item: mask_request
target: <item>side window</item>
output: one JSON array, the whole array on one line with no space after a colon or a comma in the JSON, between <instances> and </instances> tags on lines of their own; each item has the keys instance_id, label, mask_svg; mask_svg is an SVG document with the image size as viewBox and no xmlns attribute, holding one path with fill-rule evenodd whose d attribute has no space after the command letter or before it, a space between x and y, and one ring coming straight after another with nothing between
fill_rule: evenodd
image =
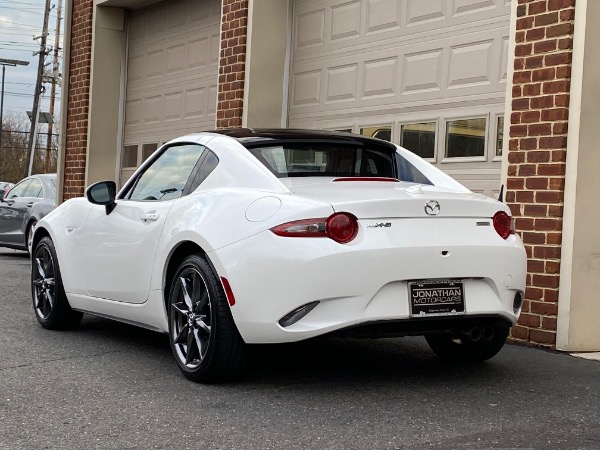
<instances>
[{"instance_id":1,"label":"side window","mask_svg":"<svg viewBox=\"0 0 600 450\"><path fill-rule=\"evenodd\" d=\"M25 191L31 182L31 179L27 179L18 184L10 190L6 197L8 199L10 199L18 197L23 197L25 192Z\"/></svg>"},{"instance_id":2,"label":"side window","mask_svg":"<svg viewBox=\"0 0 600 450\"><path fill-rule=\"evenodd\" d=\"M169 147L140 175L128 197L129 199L139 201L146 201L169 200L181 197L182 193L195 166L206 147L194 144L183 144Z\"/></svg>"},{"instance_id":3,"label":"side window","mask_svg":"<svg viewBox=\"0 0 600 450\"><path fill-rule=\"evenodd\" d=\"M396 161L397 167L398 177L401 181L405 181L410 182L421 184L432 185L433 183L419 170L408 161L400 154L396 153Z\"/></svg>"},{"instance_id":4,"label":"side window","mask_svg":"<svg viewBox=\"0 0 600 450\"><path fill-rule=\"evenodd\" d=\"M189 192L192 192L199 187L202 182L209 176L211 172L215 169L219 162L218 158L212 151L208 150L205 158L202 162L200 167L193 179L193 180L190 186Z\"/></svg>"},{"instance_id":5,"label":"side window","mask_svg":"<svg viewBox=\"0 0 600 450\"><path fill-rule=\"evenodd\" d=\"M37 179L32 179L31 182L23 194L23 197L42 198L43 196L43 187L41 182Z\"/></svg>"}]
</instances>

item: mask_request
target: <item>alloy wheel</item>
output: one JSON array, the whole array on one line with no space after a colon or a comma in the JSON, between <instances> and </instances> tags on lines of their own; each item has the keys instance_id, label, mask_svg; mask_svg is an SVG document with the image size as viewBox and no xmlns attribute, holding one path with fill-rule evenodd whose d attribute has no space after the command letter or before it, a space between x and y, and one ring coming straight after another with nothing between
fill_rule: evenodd
<instances>
[{"instance_id":1,"label":"alloy wheel","mask_svg":"<svg viewBox=\"0 0 600 450\"><path fill-rule=\"evenodd\" d=\"M44 245L37 248L34 257L33 271L34 299L34 307L37 315L43 320L47 320L52 312L55 304L56 295L55 294L55 264L52 256L48 248Z\"/></svg>"},{"instance_id":2,"label":"alloy wheel","mask_svg":"<svg viewBox=\"0 0 600 450\"><path fill-rule=\"evenodd\" d=\"M188 369L193 370L200 366L206 356L212 333L211 300L205 280L195 268L189 267L180 272L175 282L174 296L171 305L172 310L170 315L171 325L171 337L176 354L181 363Z\"/></svg>"}]
</instances>

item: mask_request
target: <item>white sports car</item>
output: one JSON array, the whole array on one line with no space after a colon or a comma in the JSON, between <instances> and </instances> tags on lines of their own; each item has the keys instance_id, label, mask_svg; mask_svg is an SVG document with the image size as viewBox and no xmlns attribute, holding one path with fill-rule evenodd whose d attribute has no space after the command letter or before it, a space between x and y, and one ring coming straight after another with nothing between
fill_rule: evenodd
<instances>
[{"instance_id":1,"label":"white sports car","mask_svg":"<svg viewBox=\"0 0 600 450\"><path fill-rule=\"evenodd\" d=\"M67 201L38 223L33 239L32 292L35 315L43 327L53 329L77 326L84 312L168 333L176 362L187 379L208 382L233 376L244 365L246 344L292 342L327 334L378 336L424 335L433 351L441 358L460 360L485 360L495 355L504 345L511 325L517 321L523 301L526 273L526 255L519 237L514 234L509 208L498 201L473 193L411 152L388 142L347 133L289 130L262 130L236 129L187 135L165 144L144 163L118 193L112 180L88 186L86 197Z\"/></svg>"}]
</instances>

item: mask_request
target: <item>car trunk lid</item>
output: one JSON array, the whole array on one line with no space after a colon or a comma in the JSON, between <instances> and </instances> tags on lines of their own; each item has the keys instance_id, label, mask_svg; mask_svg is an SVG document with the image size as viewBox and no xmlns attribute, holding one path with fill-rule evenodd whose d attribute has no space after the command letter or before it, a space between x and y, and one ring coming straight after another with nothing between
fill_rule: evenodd
<instances>
[{"instance_id":1,"label":"car trunk lid","mask_svg":"<svg viewBox=\"0 0 600 450\"><path fill-rule=\"evenodd\" d=\"M440 187L403 182L387 179L378 180L364 179L316 177L281 179L295 196L326 202L332 205L335 211L353 213L358 219L399 218L414 218L432 216L443 218L455 217L491 218L498 210L507 210L495 200L479 194L459 192Z\"/></svg>"}]
</instances>

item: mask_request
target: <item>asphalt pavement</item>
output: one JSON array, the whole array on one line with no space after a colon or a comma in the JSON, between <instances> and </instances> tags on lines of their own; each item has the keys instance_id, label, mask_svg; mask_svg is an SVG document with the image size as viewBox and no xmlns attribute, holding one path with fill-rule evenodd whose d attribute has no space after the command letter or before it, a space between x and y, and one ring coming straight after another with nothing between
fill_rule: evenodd
<instances>
[{"instance_id":1,"label":"asphalt pavement","mask_svg":"<svg viewBox=\"0 0 600 450\"><path fill-rule=\"evenodd\" d=\"M43 330L35 319L30 300L29 258L23 253L0 248L0 449L155 449L494 449L521 448L550 449L600 449L600 363L544 350L507 344L498 356L485 364L447 365L437 360L422 338L372 340L322 339L298 344L254 347L251 369L246 379L228 384L200 385L188 381L181 375L171 354L167 336L88 315L76 331L58 332Z\"/></svg>"}]
</instances>

